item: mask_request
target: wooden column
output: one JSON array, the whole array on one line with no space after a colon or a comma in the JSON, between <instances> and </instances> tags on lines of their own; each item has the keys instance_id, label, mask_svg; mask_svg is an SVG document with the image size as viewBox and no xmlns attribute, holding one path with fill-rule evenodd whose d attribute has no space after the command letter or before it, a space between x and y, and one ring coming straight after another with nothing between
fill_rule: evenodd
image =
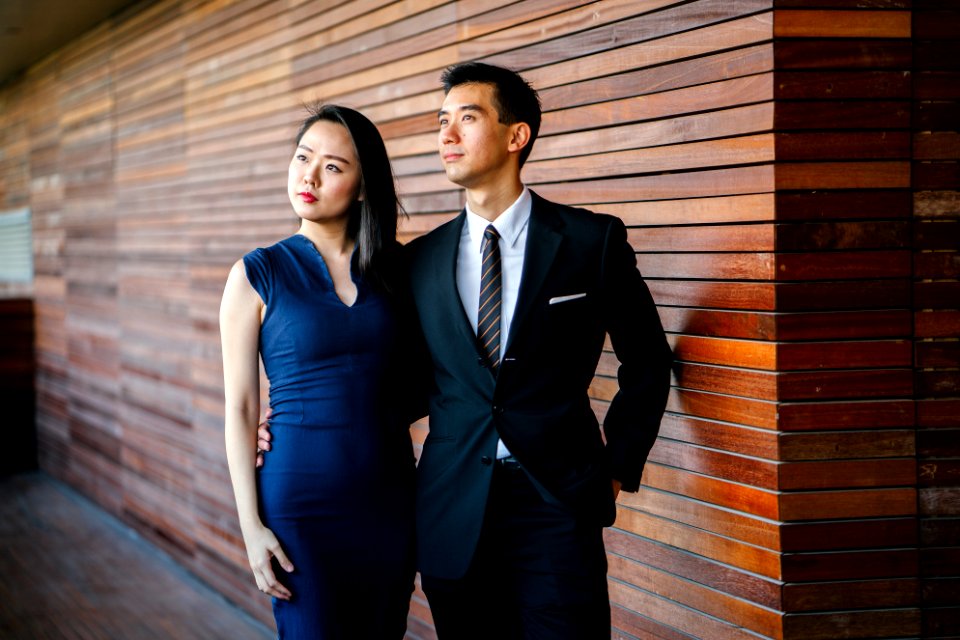
<instances>
[{"instance_id":1,"label":"wooden column","mask_svg":"<svg viewBox=\"0 0 960 640\"><path fill-rule=\"evenodd\" d=\"M912 174L913 196L913 269L914 353L917 441L918 508L920 544L920 588L924 638L951 638L960 636L960 446L960 298L960 170L960 39L960 14L954 1L914 1L913 22L913 157Z\"/></svg>"},{"instance_id":2,"label":"wooden column","mask_svg":"<svg viewBox=\"0 0 960 640\"><path fill-rule=\"evenodd\" d=\"M808 2L777 1L775 14L777 166L778 328L778 468L783 638L809 639L915 637L921 632L917 577L916 476L911 332L910 115L911 20L908 2L885 2L868 9L807 9Z\"/></svg>"}]
</instances>

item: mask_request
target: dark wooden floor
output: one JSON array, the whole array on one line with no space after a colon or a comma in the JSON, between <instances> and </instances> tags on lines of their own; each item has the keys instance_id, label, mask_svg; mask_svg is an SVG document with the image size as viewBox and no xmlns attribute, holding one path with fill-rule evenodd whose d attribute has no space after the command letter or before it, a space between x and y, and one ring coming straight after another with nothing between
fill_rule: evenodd
<instances>
[{"instance_id":1,"label":"dark wooden floor","mask_svg":"<svg viewBox=\"0 0 960 640\"><path fill-rule=\"evenodd\" d=\"M273 636L270 630L235 608L125 526L64 485L41 473L29 473L0 478L0 638L7 640L100 640L105 639L222 640L263 640Z\"/></svg>"}]
</instances>

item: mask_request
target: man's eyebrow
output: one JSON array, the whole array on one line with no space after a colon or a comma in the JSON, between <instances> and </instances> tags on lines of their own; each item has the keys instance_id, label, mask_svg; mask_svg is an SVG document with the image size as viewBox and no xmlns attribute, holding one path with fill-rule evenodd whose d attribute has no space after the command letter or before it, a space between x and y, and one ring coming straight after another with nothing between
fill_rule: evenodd
<instances>
[{"instance_id":1,"label":"man's eyebrow","mask_svg":"<svg viewBox=\"0 0 960 640\"><path fill-rule=\"evenodd\" d=\"M484 110L479 104L469 104L461 105L454 108L456 109L470 111L484 112ZM438 113L438 117L450 114L447 110L441 109Z\"/></svg>"}]
</instances>

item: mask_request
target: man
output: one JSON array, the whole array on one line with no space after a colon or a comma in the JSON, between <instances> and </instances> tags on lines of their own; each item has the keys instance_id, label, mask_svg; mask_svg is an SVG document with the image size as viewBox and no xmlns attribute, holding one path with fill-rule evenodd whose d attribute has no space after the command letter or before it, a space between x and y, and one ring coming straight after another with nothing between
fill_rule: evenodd
<instances>
[{"instance_id":1,"label":"man","mask_svg":"<svg viewBox=\"0 0 960 640\"><path fill-rule=\"evenodd\" d=\"M609 638L610 624L602 528L613 523L618 490L637 491L645 458L655 439L669 389L670 352L653 302L636 266L621 220L547 202L524 187L519 174L540 129L540 107L537 93L514 71L470 62L448 69L442 79L446 96L439 114L439 151L448 178L466 190L466 209L455 219L411 243L411 287L434 374L429 409L430 427L418 468L417 524L422 582L440 638ZM587 394L603 345L606 331L621 362L618 392L605 416L605 447ZM482 325L490 310L481 291L484 233L488 225L494 227L501 274L499 337ZM498 256L486 257L484 273Z\"/></svg>"},{"instance_id":2,"label":"man","mask_svg":"<svg viewBox=\"0 0 960 640\"><path fill-rule=\"evenodd\" d=\"M441 640L548 638L579 640L610 638L610 616L602 528L613 524L618 491L637 491L645 459L656 437L668 393L671 356L654 303L636 267L635 257L620 219L548 202L525 187L519 174L539 131L541 111L537 94L516 72L480 63L464 63L447 69L442 78L446 96L439 114L439 151L448 178L465 189L466 207L458 217L409 244L412 294L427 355L430 427L418 466L417 525L419 570ZM608 332L619 361L619 390L608 408L602 436L587 393Z\"/></svg>"}]
</instances>

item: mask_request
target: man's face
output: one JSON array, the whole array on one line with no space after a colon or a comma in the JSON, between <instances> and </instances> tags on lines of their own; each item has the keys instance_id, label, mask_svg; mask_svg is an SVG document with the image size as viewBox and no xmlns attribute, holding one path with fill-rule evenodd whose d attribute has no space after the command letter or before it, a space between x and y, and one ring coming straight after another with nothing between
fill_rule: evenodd
<instances>
[{"instance_id":1,"label":"man's face","mask_svg":"<svg viewBox=\"0 0 960 640\"><path fill-rule=\"evenodd\" d=\"M489 84L471 83L453 87L446 96L439 114L439 130L438 143L441 159L449 181L469 189L477 189L495 185L502 178L516 173L519 169L511 161L510 155L512 127L501 123L493 101L494 86Z\"/></svg>"}]
</instances>

